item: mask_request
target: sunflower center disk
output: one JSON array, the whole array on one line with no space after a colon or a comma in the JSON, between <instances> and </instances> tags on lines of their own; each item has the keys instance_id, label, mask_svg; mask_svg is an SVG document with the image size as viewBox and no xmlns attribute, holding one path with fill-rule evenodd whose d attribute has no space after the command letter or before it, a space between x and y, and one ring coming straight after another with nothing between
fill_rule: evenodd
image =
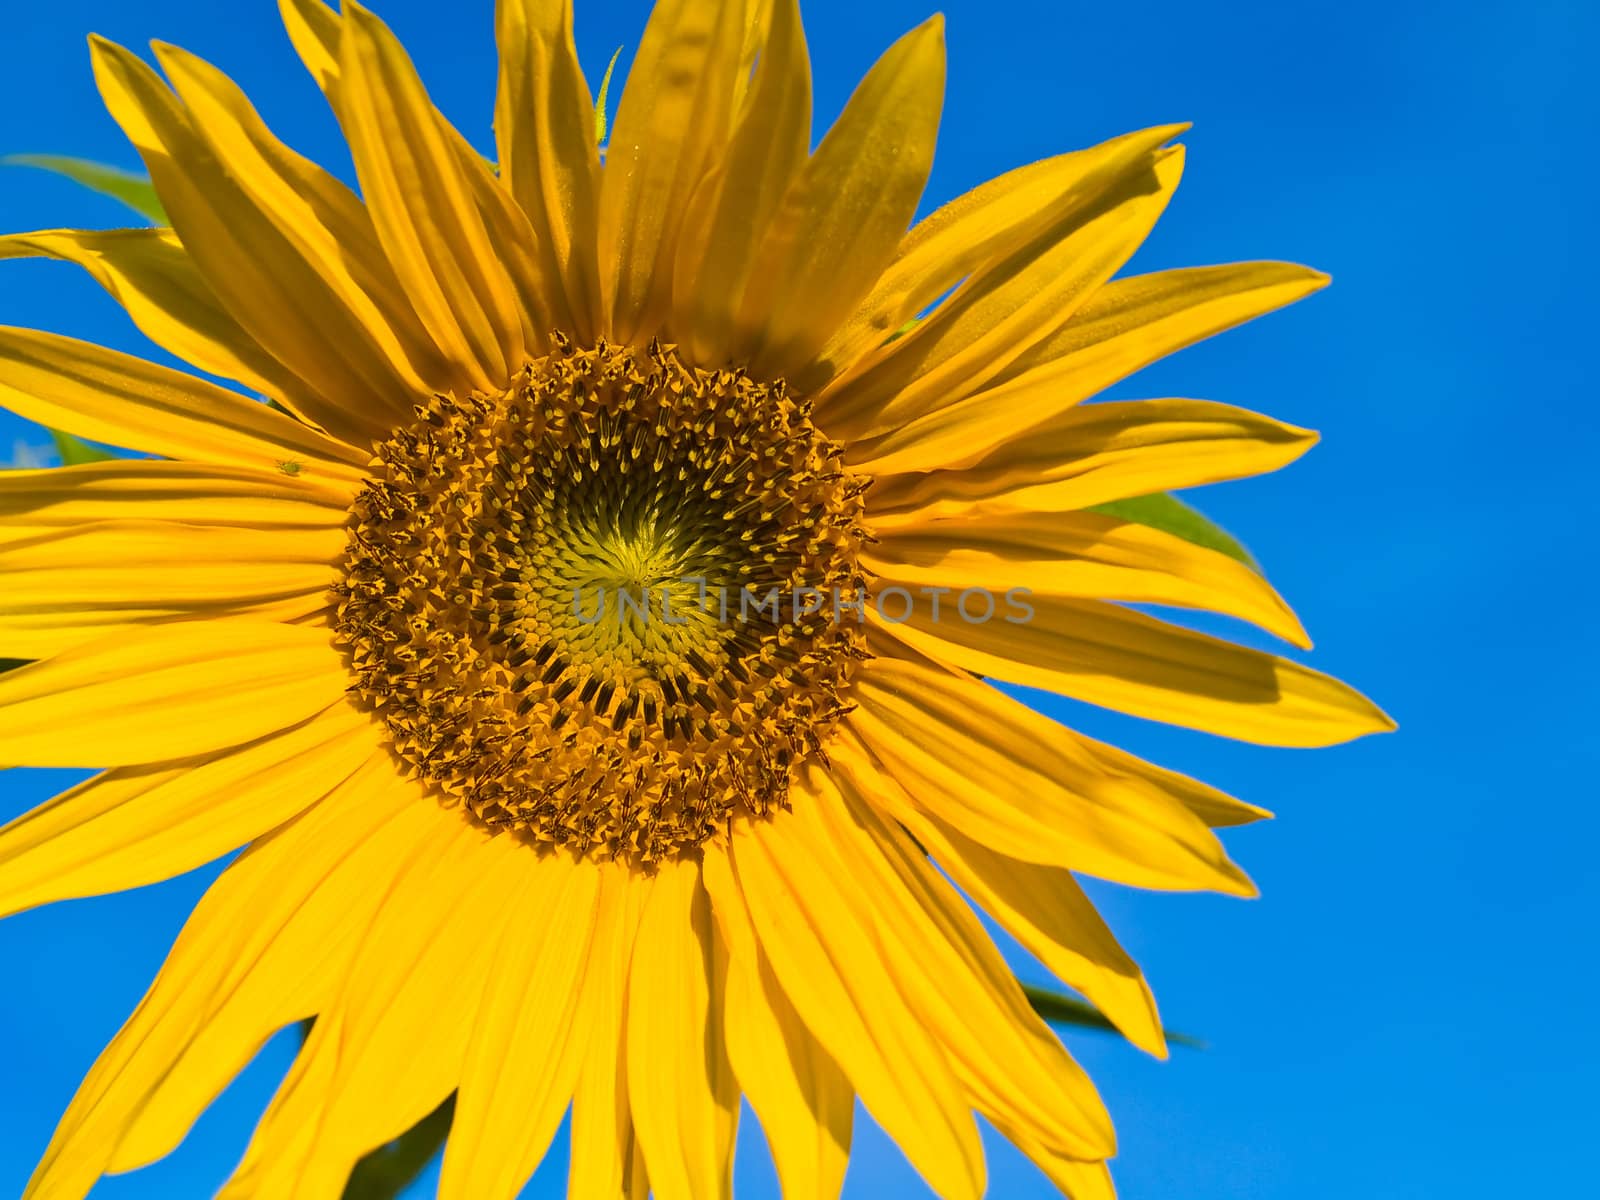
<instances>
[{"instance_id":1,"label":"sunflower center disk","mask_svg":"<svg viewBox=\"0 0 1600 1200\"><path fill-rule=\"evenodd\" d=\"M693 848L744 815L758 817L787 802L791 772L846 710L839 697L865 650L852 601L864 586L858 563L865 482L844 470L839 449L809 422L809 404L740 373L687 368L670 349L578 348L562 340L555 354L527 366L504 395L436 396L379 451L380 465L354 504L336 623L362 698L387 725L395 751L420 774L488 823L585 852L648 861Z\"/></svg>"}]
</instances>

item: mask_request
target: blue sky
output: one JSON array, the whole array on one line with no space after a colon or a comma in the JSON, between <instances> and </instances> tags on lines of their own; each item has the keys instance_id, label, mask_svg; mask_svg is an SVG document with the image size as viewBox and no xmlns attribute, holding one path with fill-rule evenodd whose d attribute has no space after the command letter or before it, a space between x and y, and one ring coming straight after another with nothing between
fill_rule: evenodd
<instances>
[{"instance_id":1,"label":"blue sky","mask_svg":"<svg viewBox=\"0 0 1600 1200\"><path fill-rule=\"evenodd\" d=\"M930 206L1017 164L1157 122L1194 121L1186 181L1136 269L1280 256L1330 271L1335 286L1294 309L1187 352L1118 387L1122 397L1185 395L1236 403L1323 431L1323 445L1280 475L1209 490L1197 499L1252 548L1318 640L1312 663L1361 685L1400 720L1400 733L1327 752L1260 750L1037 697L1047 712L1274 809L1280 818L1227 839L1265 894L1255 902L1095 888L1113 925L1147 968L1169 1023L1211 1043L1161 1065L1108 1037L1068 1035L1102 1087L1122 1134L1117 1176L1126 1200L1394 1200L1576 1194L1592 1176L1596 900L1596 642L1592 631L1595 398L1583 345L1592 343L1594 232L1593 103L1580 56L1600 34L1600 8L1575 0L1524 5L1386 1L1078 4L1045 0L949 0L950 86ZM0 923L0 1192L16 1196L80 1077L135 1003L211 871L134 894L62 905ZM153 37L183 44L233 72L285 140L348 174L334 125L264 0L54 0L9 11L0 82L0 151L60 152L136 164L95 97L83 37L92 30L136 46ZM442 107L486 147L493 85L490 6L398 0L376 6L408 41ZM241 1079L171 1160L98 1189L108 1199L209 1197L235 1160L289 1053L281 1040ZM932 0L814 0L805 6L823 116L830 119L880 49L930 12ZM0 323L46 327L143 353L142 339L98 288L65 265L0 264ZM0 172L0 229L120 225L120 208L34 171ZM577 0L580 44L593 81L616 45L636 45L644 0ZM922 1195L896 1150L863 1124L846 1195ZM24 811L69 781L59 771L0 774L0 818ZM1020 1156L991 1140L993 1195L1051 1194ZM775 1194L759 1142L747 1137L738 1168L746 1197ZM528 1194L560 1196L565 1155L558 1147ZM0 455L41 432L0 415Z\"/></svg>"}]
</instances>

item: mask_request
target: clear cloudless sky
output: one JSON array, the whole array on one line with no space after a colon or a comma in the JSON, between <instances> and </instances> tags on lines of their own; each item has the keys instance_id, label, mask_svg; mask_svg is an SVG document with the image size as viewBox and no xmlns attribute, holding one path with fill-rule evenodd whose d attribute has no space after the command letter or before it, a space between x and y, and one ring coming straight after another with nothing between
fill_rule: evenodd
<instances>
[{"instance_id":1,"label":"clear cloudless sky","mask_svg":"<svg viewBox=\"0 0 1600 1200\"><path fill-rule=\"evenodd\" d=\"M1118 396L1198 396L1265 411L1325 434L1309 458L1275 476L1206 490L1198 501L1251 547L1318 640L1310 661L1363 687L1399 719L1400 733L1322 752L1259 749L1035 697L1053 715L1276 810L1280 819L1227 835L1231 850L1262 886L1260 901L1094 889L1114 927L1147 968L1169 1024L1210 1043L1159 1064L1109 1036L1067 1035L1102 1088L1122 1134L1117 1176L1126 1200L1396 1200L1590 1194L1597 1101L1594 839L1600 837L1595 634L1594 337L1594 95L1589 67L1600 7L1583 0L1495 4L1434 0L1064 3L1054 0L946 0L951 73L928 209L1013 166L1153 123L1193 120L1187 178L1135 270L1277 256L1330 271L1334 287L1285 312L1183 353L1118 387ZM0 1196L17 1196L81 1076L136 1002L214 867L134 894L68 903L0 923ZM83 36L93 30L138 48L153 37L185 45L233 73L288 142L350 177L335 125L265 0L55 0L8 6L0 41L0 152L57 152L137 165L94 91ZM490 1L376 3L407 42L443 110L487 150L494 79ZM96 1197L209 1197L230 1170L292 1051L280 1036L163 1164L101 1185ZM817 78L819 132L881 49L928 14L936 0L813 0L804 6ZM0 323L41 327L156 356L112 302L73 267L0 263ZM127 224L119 206L38 172L0 167L0 229ZM579 40L591 82L616 46L637 46L646 0L576 0ZM897 1151L862 1121L847 1196L924 1195ZM23 812L74 778L58 771L0 773L0 818ZM1050 1195L1031 1165L991 1137L992 1195ZM751 1124L737 1167L743 1196L774 1196L777 1185ZM567 1151L558 1143L528 1194L561 1195ZM39 429L0 416L0 451L47 444Z\"/></svg>"}]
</instances>

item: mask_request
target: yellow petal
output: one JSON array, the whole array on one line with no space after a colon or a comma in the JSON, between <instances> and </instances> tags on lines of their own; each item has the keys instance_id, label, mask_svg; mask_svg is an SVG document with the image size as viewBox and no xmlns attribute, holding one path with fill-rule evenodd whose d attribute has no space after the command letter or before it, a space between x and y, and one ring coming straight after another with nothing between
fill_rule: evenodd
<instances>
[{"instance_id":1,"label":"yellow petal","mask_svg":"<svg viewBox=\"0 0 1600 1200\"><path fill-rule=\"evenodd\" d=\"M1166 1058L1165 1040L1153 996L1139 967L1120 946L1070 872L1060 867L1039 865L997 853L916 806L852 732L829 745L829 753L842 785L865 797L909 831L928 854L975 903L1058 977L1092 1002L1135 1044L1159 1057Z\"/></svg>"},{"instance_id":2,"label":"yellow petal","mask_svg":"<svg viewBox=\"0 0 1600 1200\"><path fill-rule=\"evenodd\" d=\"M796 386L807 392L820 390L829 380L881 345L978 268L1003 258L1045 229L1093 204L1127 169L1188 128L1184 125L1168 125L1125 135L1088 149L1057 156L1011 171L955 199L916 225L899 245L894 258L868 296L830 340L816 361L797 375Z\"/></svg>"},{"instance_id":3,"label":"yellow petal","mask_svg":"<svg viewBox=\"0 0 1600 1200\"><path fill-rule=\"evenodd\" d=\"M1069 1200L1116 1200L1116 1192L1106 1161L1078 1160L1058 1152L1008 1125L1002 1118L985 1113L996 1125L999 1132L1013 1142Z\"/></svg>"},{"instance_id":4,"label":"yellow petal","mask_svg":"<svg viewBox=\"0 0 1600 1200\"><path fill-rule=\"evenodd\" d=\"M534 229L518 204L496 180L480 153L434 108L429 134L436 130L444 151L450 153L495 254L489 261L465 266L481 270L488 292L498 294L501 286L495 266L503 267L505 280L513 290L518 310L514 321L502 309L497 318L506 332L519 327L522 346L542 348L560 306L550 307L559 278L545 270L538 258ZM345 19L318 0L280 0L280 9L294 45L347 132L362 118L353 108L341 63ZM479 368L468 361L459 332L448 327L443 332L443 343L453 345L457 368L479 376ZM429 280L404 277L407 287L418 286L431 295L436 289ZM405 53L380 24L402 61ZM444 238L452 231L428 231ZM396 259L397 269L404 269L404 260ZM437 199L423 195L419 203Z\"/></svg>"},{"instance_id":5,"label":"yellow petal","mask_svg":"<svg viewBox=\"0 0 1600 1200\"><path fill-rule=\"evenodd\" d=\"M503 388L526 353L517 296L477 205L472 180L406 53L385 25L364 8L352 3L343 22L340 47L341 117L363 192L379 237L422 321L449 358L472 372L479 386Z\"/></svg>"},{"instance_id":6,"label":"yellow petal","mask_svg":"<svg viewBox=\"0 0 1600 1200\"><path fill-rule=\"evenodd\" d=\"M1023 624L1002 618L981 626L962 621L931 623L925 609L891 630L896 638L917 650L965 671L1052 691L1128 713L1259 744L1306 747L1328 746L1394 728L1394 723L1364 696L1334 679L1286 659L1189 631L1110 603L1032 596L1027 602L1035 614Z\"/></svg>"},{"instance_id":7,"label":"yellow petal","mask_svg":"<svg viewBox=\"0 0 1600 1200\"><path fill-rule=\"evenodd\" d=\"M409 420L414 396L455 386L462 379L444 360L418 319L387 260L366 207L344 184L276 139L232 80L212 65L178 47L156 43L156 55L189 113L191 124L230 175L296 249L333 295L357 318L370 341L382 352L411 391L384 398L396 419Z\"/></svg>"},{"instance_id":8,"label":"yellow petal","mask_svg":"<svg viewBox=\"0 0 1600 1200\"><path fill-rule=\"evenodd\" d=\"M89 1073L61 1122L29 1188L28 1200L80 1200L102 1172L143 1166L171 1152L204 1109L276 1030L318 1011L330 999L361 934L401 864L424 847L447 814L400 784L384 752L308 812L253 845L230 866L199 902L147 996Z\"/></svg>"},{"instance_id":9,"label":"yellow petal","mask_svg":"<svg viewBox=\"0 0 1600 1200\"><path fill-rule=\"evenodd\" d=\"M1145 526L1090 512L1048 513L1000 511L976 514L960 521L938 521L886 531L882 543L863 555L863 563L878 575L877 588L900 586L942 598L946 619L987 619L984 615L1009 588L1023 588L1040 595L1147 603L1208 610L1250 621L1296 645L1310 648L1305 632L1285 602L1258 572L1222 553Z\"/></svg>"},{"instance_id":10,"label":"yellow petal","mask_svg":"<svg viewBox=\"0 0 1600 1200\"><path fill-rule=\"evenodd\" d=\"M317 1107L328 1091L338 1062L336 1054L324 1048L339 1035L332 1012L322 1011L305 1039L289 1072L254 1132L245 1157L215 1200L262 1200L276 1196L293 1196L298 1200L340 1200L354 1162L346 1162L343 1155L327 1154L310 1158L319 1133L315 1124ZM342 977L334 991L336 997L344 983ZM313 1037L318 1053L310 1052ZM377 918L369 913L369 924Z\"/></svg>"},{"instance_id":11,"label":"yellow petal","mask_svg":"<svg viewBox=\"0 0 1600 1200\"><path fill-rule=\"evenodd\" d=\"M89 440L123 446L139 452L280 473L335 487L349 487L362 481L370 455L325 436L280 413L188 375L74 339L28 330L0 327L0 404L17 415Z\"/></svg>"},{"instance_id":12,"label":"yellow petal","mask_svg":"<svg viewBox=\"0 0 1600 1200\"><path fill-rule=\"evenodd\" d=\"M1001 375L1000 382L1021 381L1025 374L1036 391L1051 390L1062 398L1062 407L1097 393L1135 371L1178 350L1301 299L1325 287L1330 277L1313 269L1291 263L1263 261L1179 269L1113 280L1094 294L1058 333L1026 351Z\"/></svg>"},{"instance_id":13,"label":"yellow petal","mask_svg":"<svg viewBox=\"0 0 1600 1200\"><path fill-rule=\"evenodd\" d=\"M407 863L364 932L337 997L318 1018L296 1062L257 1131L241 1167L218 1200L273 1196L338 1197L351 1169L364 1154L410 1129L458 1086L470 1035L498 943L531 864L529 848L512 838L495 838L450 812L430 844Z\"/></svg>"},{"instance_id":14,"label":"yellow petal","mask_svg":"<svg viewBox=\"0 0 1600 1200\"><path fill-rule=\"evenodd\" d=\"M955 466L972 461L994 447L1044 424L1138 369L1181 348L1301 298L1325 286L1327 277L1306 268L1280 263L1245 263L1160 273L1112 281L1092 294L1057 333L1025 350L978 393L924 413L852 452L852 461L877 474Z\"/></svg>"},{"instance_id":15,"label":"yellow petal","mask_svg":"<svg viewBox=\"0 0 1600 1200\"><path fill-rule=\"evenodd\" d=\"M1064 738L1074 744L1078 752L1097 762L1107 774L1133 776L1169 794L1212 828L1231 827L1271 818L1273 814L1269 810L1239 800L1188 776L1162 768L1112 746L1101 743L1064 727L1060 731Z\"/></svg>"},{"instance_id":16,"label":"yellow petal","mask_svg":"<svg viewBox=\"0 0 1600 1200\"><path fill-rule=\"evenodd\" d=\"M394 396L411 394L413 385L371 341L358 319L322 279L273 220L224 168L196 131L187 111L151 68L127 50L99 38L90 39L96 78L106 105L140 153L179 238L219 300L252 337L305 383L299 394L277 398L334 435L356 445L366 445L387 435Z\"/></svg>"},{"instance_id":17,"label":"yellow petal","mask_svg":"<svg viewBox=\"0 0 1600 1200\"><path fill-rule=\"evenodd\" d=\"M542 256L528 218L508 191L498 181L485 158L439 114L439 120L467 180L497 260L514 292L515 315L521 331L511 345L524 347L509 353L514 370L527 358L549 350L551 330L573 328L572 319L561 306L561 276L558 266Z\"/></svg>"},{"instance_id":18,"label":"yellow petal","mask_svg":"<svg viewBox=\"0 0 1600 1200\"><path fill-rule=\"evenodd\" d=\"M336 113L340 112L343 100L339 66L342 17L321 0L279 0L279 10L292 44Z\"/></svg>"},{"instance_id":19,"label":"yellow petal","mask_svg":"<svg viewBox=\"0 0 1600 1200\"><path fill-rule=\"evenodd\" d=\"M305 810L340 785L372 755L378 738L369 718L342 701L299 726L222 755L108 771L60 795L0 829L0 916L63 899L105 894L170 878L220 857Z\"/></svg>"},{"instance_id":20,"label":"yellow petal","mask_svg":"<svg viewBox=\"0 0 1600 1200\"><path fill-rule=\"evenodd\" d=\"M630 1113L624 1036L628 978L641 912L654 882L639 878L628 865L601 864L601 893L589 968L579 1009L585 1021L573 1038L584 1048L579 1085L572 1107L568 1200L647 1200L651 1187Z\"/></svg>"},{"instance_id":21,"label":"yellow petal","mask_svg":"<svg viewBox=\"0 0 1600 1200\"><path fill-rule=\"evenodd\" d=\"M848 1163L855 1096L843 1071L807 1028L783 991L759 945L727 855L718 849L707 851L702 872L716 919L730 950L723 1025L729 1058L739 1084L762 1124L775 1164L783 1196L824 1198L839 1196Z\"/></svg>"},{"instance_id":22,"label":"yellow petal","mask_svg":"<svg viewBox=\"0 0 1600 1200\"><path fill-rule=\"evenodd\" d=\"M83 524L21 540L0 541L0 572L7 584L0 596L0 650L22 658L41 658L120 630L183 617L238 617L267 622L288 620L325 609L346 539L342 529L283 531L186 525L172 522L114 521Z\"/></svg>"},{"instance_id":23,"label":"yellow petal","mask_svg":"<svg viewBox=\"0 0 1600 1200\"><path fill-rule=\"evenodd\" d=\"M553 315L565 314L569 332L580 341L591 342L600 326L597 248L597 210L601 168L594 136L593 103L580 66L573 38L571 0L499 0L496 24L500 63L495 125L501 179L528 217L540 252L546 258L546 274L562 288L565 303L554 307Z\"/></svg>"},{"instance_id":24,"label":"yellow petal","mask_svg":"<svg viewBox=\"0 0 1600 1200\"><path fill-rule=\"evenodd\" d=\"M949 670L901 649L898 656L890 638L873 637L874 660L855 677L849 698L860 707L848 717L850 726L918 805L995 852L1030 862L1060 866L1135 886L1249 894L1253 889L1207 827L1172 796L1138 781L1106 772L1097 761L1080 752L1053 721L965 673Z\"/></svg>"},{"instance_id":25,"label":"yellow petal","mask_svg":"<svg viewBox=\"0 0 1600 1200\"><path fill-rule=\"evenodd\" d=\"M0 471L0 543L100 521L141 520L277 531L318 530L343 526L354 488L340 479L320 485L281 470L270 473L243 467L164 461L113 459L60 468Z\"/></svg>"},{"instance_id":26,"label":"yellow petal","mask_svg":"<svg viewBox=\"0 0 1600 1200\"><path fill-rule=\"evenodd\" d=\"M1051 1146L1086 1157L1105 1157L1115 1152L1115 1138L1108 1115L1092 1084L1029 1004L1018 981L966 903L916 849L903 830L879 819L866 799L838 786L817 766L809 769L813 800L800 815L830 844L874 919L882 951L916 1017L941 1042L971 1104L983 1110L1005 1114L1008 1121Z\"/></svg>"},{"instance_id":27,"label":"yellow petal","mask_svg":"<svg viewBox=\"0 0 1600 1200\"><path fill-rule=\"evenodd\" d=\"M330 644L328 630L222 619L163 625L119 633L0 676L0 761L23 766L121 766L157 763L233 747L295 725L341 699L350 681L341 658Z\"/></svg>"},{"instance_id":28,"label":"yellow petal","mask_svg":"<svg viewBox=\"0 0 1600 1200\"><path fill-rule=\"evenodd\" d=\"M136 326L157 345L208 373L232 379L264 395L285 397L303 404L303 383L266 351L229 315L170 229L139 229L99 231L51 230L0 237L0 259L45 256L81 266L126 309Z\"/></svg>"},{"instance_id":29,"label":"yellow petal","mask_svg":"<svg viewBox=\"0 0 1600 1200\"><path fill-rule=\"evenodd\" d=\"M873 899L854 887L838 854L799 819L814 797L797 794L794 810L751 823L731 840L737 880L759 940L782 988L809 1029L848 1076L866 1107L933 1189L943 1197L980 1197L984 1191L985 1173L978 1135L944 1050L906 1002L894 974L885 962L872 916Z\"/></svg>"},{"instance_id":30,"label":"yellow petal","mask_svg":"<svg viewBox=\"0 0 1600 1200\"><path fill-rule=\"evenodd\" d=\"M780 377L811 359L877 280L910 225L931 169L945 82L943 18L936 16L891 46L858 87L840 117L788 189L755 256L737 318L738 350L759 377Z\"/></svg>"},{"instance_id":31,"label":"yellow petal","mask_svg":"<svg viewBox=\"0 0 1600 1200\"><path fill-rule=\"evenodd\" d=\"M1129 162L1123 175L1087 208L1073 211L1007 256L978 270L953 296L905 336L894 340L819 398L819 420L831 436L854 442L890 432L916 417L957 402L989 383L1023 351L1054 333L1090 295L1127 261L1151 231L1173 194L1182 175L1182 146ZM878 457L874 441L860 451L864 458ZM1024 414L1011 417L1015 425L1029 425Z\"/></svg>"},{"instance_id":32,"label":"yellow petal","mask_svg":"<svg viewBox=\"0 0 1600 1200\"><path fill-rule=\"evenodd\" d=\"M812 110L810 65L797 0L779 0L772 6L770 30L762 50L753 85L723 162L706 179L692 201L674 265L674 318L670 331L673 340L687 347L695 361L713 366L726 362L733 353L733 322L759 247L774 214L809 154Z\"/></svg>"},{"instance_id":33,"label":"yellow petal","mask_svg":"<svg viewBox=\"0 0 1600 1200\"><path fill-rule=\"evenodd\" d=\"M493 954L493 966L468 1047L439 1187L439 1200L514 1200L542 1158L575 1090L582 1042L574 1035L584 972L588 969L599 894L600 873L592 863L576 862L561 852L550 852L527 864L525 886L513 903L505 933Z\"/></svg>"},{"instance_id":34,"label":"yellow petal","mask_svg":"<svg viewBox=\"0 0 1600 1200\"><path fill-rule=\"evenodd\" d=\"M678 233L695 186L721 155L731 127L737 67L745 30L745 4L739 0L714 5L695 0L658 0L629 73L609 142L599 201L599 250L604 305L609 309L612 336L623 342L647 340L669 311Z\"/></svg>"},{"instance_id":35,"label":"yellow petal","mask_svg":"<svg viewBox=\"0 0 1600 1200\"><path fill-rule=\"evenodd\" d=\"M731 1196L731 1140L722 1137L718 1125L731 1129L739 1100L719 1029L711 1024L711 997L722 989L716 969L715 932L696 863L681 860L660 865L642 915L629 973L626 1030L627 1085L633 1120L649 1172L653 1194L661 1200L705 1200Z\"/></svg>"},{"instance_id":36,"label":"yellow petal","mask_svg":"<svg viewBox=\"0 0 1600 1200\"><path fill-rule=\"evenodd\" d=\"M740 111L750 104L753 79L761 59L769 51L774 9L776 0L748 0L746 26L738 70L738 77L735 92L735 108Z\"/></svg>"},{"instance_id":37,"label":"yellow petal","mask_svg":"<svg viewBox=\"0 0 1600 1200\"><path fill-rule=\"evenodd\" d=\"M1203 401L1166 399L1101 403L1070 409L1040 426L1025 430L1013 429L1005 441L967 467L890 478L872 492L874 523L886 527L969 514L976 503L1008 510L1064 512L1114 500L1240 478L1276 470L1300 457L1315 443L1318 435L1245 410Z\"/></svg>"}]
</instances>

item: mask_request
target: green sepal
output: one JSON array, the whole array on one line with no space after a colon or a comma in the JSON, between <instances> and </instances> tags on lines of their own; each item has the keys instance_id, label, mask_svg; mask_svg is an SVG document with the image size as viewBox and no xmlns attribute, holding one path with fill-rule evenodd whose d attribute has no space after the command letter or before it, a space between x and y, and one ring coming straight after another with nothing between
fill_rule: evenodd
<instances>
[{"instance_id":1,"label":"green sepal","mask_svg":"<svg viewBox=\"0 0 1600 1200\"><path fill-rule=\"evenodd\" d=\"M63 466L74 466L117 459L118 455L90 444L70 434L56 430L50 431Z\"/></svg>"},{"instance_id":2,"label":"green sepal","mask_svg":"<svg viewBox=\"0 0 1600 1200\"><path fill-rule=\"evenodd\" d=\"M1258 571L1259 565L1251 554L1237 539L1190 505L1170 494L1158 493L1141 497L1114 501L1091 507L1087 510L1164 531L1191 543L1220 552Z\"/></svg>"},{"instance_id":3,"label":"green sepal","mask_svg":"<svg viewBox=\"0 0 1600 1200\"><path fill-rule=\"evenodd\" d=\"M455 1109L455 1097L453 1093L418 1124L395 1140L369 1153L357 1163L344 1189L343 1200L396 1200L418 1177L440 1151L448 1137Z\"/></svg>"},{"instance_id":4,"label":"green sepal","mask_svg":"<svg viewBox=\"0 0 1600 1200\"><path fill-rule=\"evenodd\" d=\"M608 121L607 112L609 91L614 71L623 49L620 45L613 55L602 78L594 109L596 137L596 145L605 145L608 134Z\"/></svg>"},{"instance_id":5,"label":"green sepal","mask_svg":"<svg viewBox=\"0 0 1600 1200\"><path fill-rule=\"evenodd\" d=\"M884 344L889 344L907 335L921 324L924 318L920 317L913 317L889 335Z\"/></svg>"},{"instance_id":6,"label":"green sepal","mask_svg":"<svg viewBox=\"0 0 1600 1200\"><path fill-rule=\"evenodd\" d=\"M1067 1025L1109 1032L1118 1032L1114 1024L1090 1004L1066 995L1030 985L1023 984L1023 991L1036 1013L1047 1022L1054 1025ZM1193 1049L1204 1049L1206 1043L1189 1035L1171 1031L1164 1031L1166 1039L1171 1044Z\"/></svg>"},{"instance_id":7,"label":"green sepal","mask_svg":"<svg viewBox=\"0 0 1600 1200\"><path fill-rule=\"evenodd\" d=\"M170 223L150 181L143 175L82 159L53 155L26 154L6 156L0 162L43 169L66 177L92 190L116 199L143 216L154 225L163 226Z\"/></svg>"}]
</instances>

